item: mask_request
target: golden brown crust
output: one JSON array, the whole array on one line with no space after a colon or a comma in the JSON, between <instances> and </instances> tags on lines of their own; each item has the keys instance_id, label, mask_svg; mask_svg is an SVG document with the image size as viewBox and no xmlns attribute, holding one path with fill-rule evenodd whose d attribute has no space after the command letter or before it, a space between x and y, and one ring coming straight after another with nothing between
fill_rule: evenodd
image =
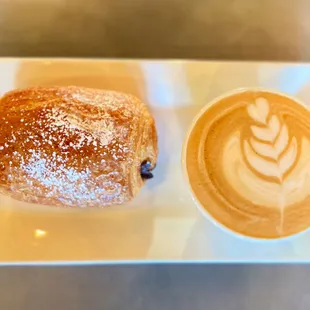
<instances>
[{"instance_id":1,"label":"golden brown crust","mask_svg":"<svg viewBox=\"0 0 310 310\"><path fill-rule=\"evenodd\" d=\"M151 168L155 167L157 155L157 136L154 121L147 108L142 102L133 96L116 92L83 88L73 87L39 87L13 91L8 93L1 98L0 113L0 189L18 199L30 202L52 205L75 207L102 207L107 205L124 203L132 199L144 183L140 174L140 166L143 161L149 160Z\"/></svg>"}]
</instances>

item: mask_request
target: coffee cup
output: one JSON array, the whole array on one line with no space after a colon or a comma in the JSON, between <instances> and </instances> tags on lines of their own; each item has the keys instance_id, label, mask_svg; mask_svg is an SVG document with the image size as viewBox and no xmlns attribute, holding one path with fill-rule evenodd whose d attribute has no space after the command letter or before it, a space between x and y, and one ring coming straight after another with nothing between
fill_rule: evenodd
<instances>
[{"instance_id":1,"label":"coffee cup","mask_svg":"<svg viewBox=\"0 0 310 310\"><path fill-rule=\"evenodd\" d=\"M295 98L277 91L259 88L245 88L232 91L211 101L200 111L193 121L187 134L183 148L182 162L184 171L196 204L201 212L215 224L227 231L246 238L270 240L287 239L306 231L310 224L310 112L307 106Z\"/></svg>"}]
</instances>

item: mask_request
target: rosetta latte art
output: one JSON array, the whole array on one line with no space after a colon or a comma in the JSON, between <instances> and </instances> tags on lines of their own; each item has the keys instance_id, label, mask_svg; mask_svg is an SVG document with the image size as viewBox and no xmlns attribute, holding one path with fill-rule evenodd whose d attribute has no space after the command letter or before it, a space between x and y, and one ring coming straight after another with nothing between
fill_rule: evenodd
<instances>
[{"instance_id":1,"label":"rosetta latte art","mask_svg":"<svg viewBox=\"0 0 310 310\"><path fill-rule=\"evenodd\" d=\"M263 176L276 178L279 183L278 200L281 213L281 220L278 228L280 233L282 233L284 216L283 213L283 209L285 206L285 193L288 188L284 184L286 175L297 159L297 142L295 136L289 141L288 129L286 125L281 123L276 115L269 115L269 104L267 100L263 98L256 99L254 104L251 104L247 107L248 115L260 125L251 125L252 136L249 141L244 142L245 157L250 167Z\"/></svg>"},{"instance_id":2,"label":"rosetta latte art","mask_svg":"<svg viewBox=\"0 0 310 310\"><path fill-rule=\"evenodd\" d=\"M250 116L262 126L251 125L252 136L249 144L246 140L244 146L248 163L257 171L264 175L275 177L282 183L285 175L295 162L296 161L297 143L295 136L289 144L288 128L285 124L281 124L276 115L272 115L268 122L267 120L269 109L268 101L263 98L258 98L254 104L250 104L247 109ZM251 152L251 146L252 148L254 152Z\"/></svg>"},{"instance_id":3,"label":"rosetta latte art","mask_svg":"<svg viewBox=\"0 0 310 310\"><path fill-rule=\"evenodd\" d=\"M188 141L186 162L191 186L196 196L204 208L217 220L225 226L233 230L248 236L267 238L278 238L291 235L310 227L310 113L306 108L290 98L269 92L252 92L248 91L225 98L213 105L201 116L190 136Z\"/></svg>"}]
</instances>

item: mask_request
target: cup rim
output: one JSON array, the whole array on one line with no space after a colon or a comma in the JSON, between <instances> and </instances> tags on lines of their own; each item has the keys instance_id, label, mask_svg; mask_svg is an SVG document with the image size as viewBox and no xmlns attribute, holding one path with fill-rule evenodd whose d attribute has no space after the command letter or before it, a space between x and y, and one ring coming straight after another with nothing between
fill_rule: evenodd
<instances>
[{"instance_id":1,"label":"cup rim","mask_svg":"<svg viewBox=\"0 0 310 310\"><path fill-rule=\"evenodd\" d=\"M194 202L196 206L202 215L213 224L223 231L241 239L246 240L257 242L273 242L286 241L294 239L306 233L309 228L307 228L299 232L287 236L276 238L265 238L261 237L249 236L233 230L223 224L211 215L209 211L204 207L197 197L191 185L190 180L189 174L187 168L187 148L190 137L192 132L196 126L198 121L206 112L209 109L215 104L221 100L231 96L245 92L264 92L276 94L287 98L299 104L309 110L309 106L297 98L283 92L275 90L270 88L258 87L243 87L241 88L233 89L222 94L214 98L206 103L200 110L196 115L192 121L186 133L182 148L182 166L183 174L190 189L191 195Z\"/></svg>"}]
</instances>

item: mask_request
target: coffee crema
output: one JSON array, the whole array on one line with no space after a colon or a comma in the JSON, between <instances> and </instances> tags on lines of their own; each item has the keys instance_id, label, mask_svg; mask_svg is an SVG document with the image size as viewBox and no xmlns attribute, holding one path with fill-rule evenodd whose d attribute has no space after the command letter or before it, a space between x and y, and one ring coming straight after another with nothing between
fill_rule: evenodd
<instances>
[{"instance_id":1,"label":"coffee crema","mask_svg":"<svg viewBox=\"0 0 310 310\"><path fill-rule=\"evenodd\" d=\"M265 91L256 91L246 90L221 99L212 105L200 116L189 135L185 152L185 162L191 188L197 199L206 211L217 221L231 230L247 236L259 238L279 238L289 236L307 229L310 225L310 112L303 106L292 99L276 93Z\"/></svg>"}]
</instances>

